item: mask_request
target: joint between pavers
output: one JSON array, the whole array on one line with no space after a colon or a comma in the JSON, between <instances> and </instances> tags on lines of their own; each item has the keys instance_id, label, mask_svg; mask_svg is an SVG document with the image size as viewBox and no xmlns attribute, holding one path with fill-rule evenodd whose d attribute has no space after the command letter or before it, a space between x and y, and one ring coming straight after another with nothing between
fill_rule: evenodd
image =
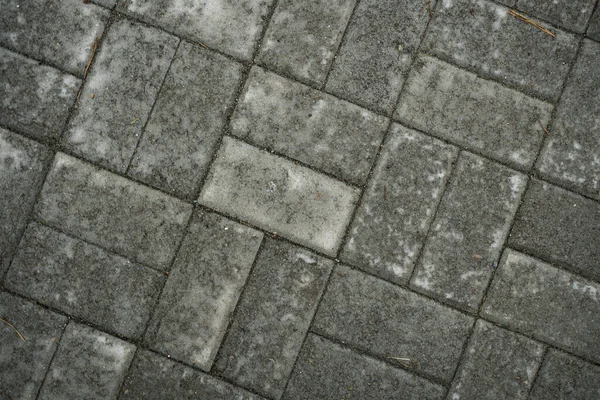
<instances>
[{"instance_id":1,"label":"joint between pavers","mask_svg":"<svg viewBox=\"0 0 600 400\"><path fill-rule=\"evenodd\" d=\"M70 321L71 320L67 320L67 321L63 327L54 352L51 357L46 370L44 374L44 377L41 382L35 395L35 399L39 399L40 394L43 386L46 381L48 374L51 368L53 362L56 355L59 351L62 340L65 334L66 327L69 325Z\"/></svg>"},{"instance_id":2,"label":"joint between pavers","mask_svg":"<svg viewBox=\"0 0 600 400\"><path fill-rule=\"evenodd\" d=\"M543 366L546 361L547 355L549 350L549 346L545 345L547 346L544 346L544 350L537 369L531 382L531 384L527 394L525 398L528 399L531 397L531 394L536 384L536 382L539 378L540 372Z\"/></svg>"},{"instance_id":3,"label":"joint between pavers","mask_svg":"<svg viewBox=\"0 0 600 400\"><path fill-rule=\"evenodd\" d=\"M446 393L443 397L445 400L448 396L459 371L464 363L465 358L467 350L473 339L473 334L475 330L475 327L479 318L475 317L467 335L467 338L463 344L463 347L460 354L457 364L447 387Z\"/></svg>"},{"instance_id":4,"label":"joint between pavers","mask_svg":"<svg viewBox=\"0 0 600 400\"><path fill-rule=\"evenodd\" d=\"M0 49L5 49L9 51L20 55L28 59L38 62L39 65L47 66L52 68L64 74L70 75L75 77L79 79L83 79L83 73L80 74L71 72L62 68L62 67L44 59L38 58L31 55L23 52L15 48L13 48L8 45L4 44L0 44Z\"/></svg>"}]
</instances>

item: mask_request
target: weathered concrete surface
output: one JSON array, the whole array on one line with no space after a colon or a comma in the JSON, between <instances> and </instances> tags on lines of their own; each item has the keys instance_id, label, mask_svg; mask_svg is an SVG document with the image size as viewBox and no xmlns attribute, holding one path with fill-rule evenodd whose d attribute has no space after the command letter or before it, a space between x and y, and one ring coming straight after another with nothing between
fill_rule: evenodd
<instances>
[{"instance_id":1,"label":"weathered concrete surface","mask_svg":"<svg viewBox=\"0 0 600 400\"><path fill-rule=\"evenodd\" d=\"M547 20L556 25L578 33L584 33L587 23L591 16L596 2L592 0L519 0L517 6L522 10L534 16Z\"/></svg>"},{"instance_id":2,"label":"weathered concrete surface","mask_svg":"<svg viewBox=\"0 0 600 400\"><path fill-rule=\"evenodd\" d=\"M590 24L587 31L587 36L598 41L600 41L600 7L597 7L591 19Z\"/></svg>"}]
</instances>

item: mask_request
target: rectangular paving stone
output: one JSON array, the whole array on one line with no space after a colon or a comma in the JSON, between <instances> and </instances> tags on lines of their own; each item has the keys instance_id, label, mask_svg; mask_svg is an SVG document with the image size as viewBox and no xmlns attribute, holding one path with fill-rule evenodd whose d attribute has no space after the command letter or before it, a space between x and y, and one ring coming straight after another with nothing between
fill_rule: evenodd
<instances>
[{"instance_id":1,"label":"rectangular paving stone","mask_svg":"<svg viewBox=\"0 0 600 400\"><path fill-rule=\"evenodd\" d=\"M359 195L359 191L331 178L226 136L199 197L199 202L206 206L248 221L267 230L274 231L288 238L331 255L335 255L339 246Z\"/></svg>"},{"instance_id":2,"label":"rectangular paving stone","mask_svg":"<svg viewBox=\"0 0 600 400\"><path fill-rule=\"evenodd\" d=\"M48 367L55 352L67 318L0 290L0 318L13 325L26 340L22 340L15 330L4 322L0 321L0 341L2 349L0 353L0 393L10 399L34 400L43 381Z\"/></svg>"},{"instance_id":3,"label":"rectangular paving stone","mask_svg":"<svg viewBox=\"0 0 600 400\"><path fill-rule=\"evenodd\" d=\"M591 18L587 32L587 36L598 41L600 41L600 7L597 7L596 10Z\"/></svg>"},{"instance_id":4,"label":"rectangular paving stone","mask_svg":"<svg viewBox=\"0 0 600 400\"><path fill-rule=\"evenodd\" d=\"M597 133L600 125L600 70L598 66L600 62L600 44L589 40L584 40L582 49L558 106L551 133L545 143L536 166L543 177L562 184L582 193L600 200L600 137Z\"/></svg>"},{"instance_id":5,"label":"rectangular paving stone","mask_svg":"<svg viewBox=\"0 0 600 400\"><path fill-rule=\"evenodd\" d=\"M450 381L459 361L463 347L473 323L473 318L394 285L341 265L334 272L314 320L312 330L322 335L336 339L357 349L380 357L431 377L438 381L446 383Z\"/></svg>"},{"instance_id":6,"label":"rectangular paving stone","mask_svg":"<svg viewBox=\"0 0 600 400\"><path fill-rule=\"evenodd\" d=\"M167 30L195 41L200 41L207 45L218 49L241 59L250 60L255 46L261 32L273 0L214 0L199 2L182 2L178 0L161 0L150 2L143 0L121 0L117 6L117 10L139 18L147 22L158 25Z\"/></svg>"},{"instance_id":7,"label":"rectangular paving stone","mask_svg":"<svg viewBox=\"0 0 600 400\"><path fill-rule=\"evenodd\" d=\"M42 59L71 73L81 77L88 62L95 40L102 36L106 22L110 14L109 11L92 4L85 4L79 0L65 0L54 2L49 2L42 0L16 1L7 0L0 0L0 8L2 12L0 16L0 45L26 54L37 59Z\"/></svg>"},{"instance_id":8,"label":"rectangular paving stone","mask_svg":"<svg viewBox=\"0 0 600 400\"><path fill-rule=\"evenodd\" d=\"M422 257L416 268L411 284L416 290L430 295L461 309L472 312L477 311L492 274L496 266L526 185L527 180L526 176L502 166L469 153L461 153L453 176L441 202L424 248Z\"/></svg>"},{"instance_id":9,"label":"rectangular paving stone","mask_svg":"<svg viewBox=\"0 0 600 400\"><path fill-rule=\"evenodd\" d=\"M246 139L258 145L283 154L358 185L364 184L388 124L388 120L369 111L298 83L293 82L277 75L256 67L251 70L246 86L232 118L231 127L233 135Z\"/></svg>"},{"instance_id":10,"label":"rectangular paving stone","mask_svg":"<svg viewBox=\"0 0 600 400\"><path fill-rule=\"evenodd\" d=\"M560 27L579 33L584 33L588 22L592 14L596 0L519 0L518 5L519 9L539 18L546 20Z\"/></svg>"},{"instance_id":11,"label":"rectangular paving stone","mask_svg":"<svg viewBox=\"0 0 600 400\"><path fill-rule=\"evenodd\" d=\"M482 310L482 315L493 321L579 355L596 362L600 361L600 317L599 300L600 284L579 277L511 249L506 249L501 264L488 292L487 299Z\"/></svg>"},{"instance_id":12,"label":"rectangular paving stone","mask_svg":"<svg viewBox=\"0 0 600 400\"><path fill-rule=\"evenodd\" d=\"M146 265L165 270L173 258L176 248L180 242L185 226L192 211L192 206L179 200L101 169L62 153L58 153L41 192L40 198L35 208L36 216L50 226L55 226L77 237L109 249Z\"/></svg>"},{"instance_id":13,"label":"rectangular paving stone","mask_svg":"<svg viewBox=\"0 0 600 400\"><path fill-rule=\"evenodd\" d=\"M147 267L135 264L121 257L109 253L99 248L33 222L29 226L22 239L5 282L7 288L42 303L126 337L139 338L143 332L164 281L162 274Z\"/></svg>"},{"instance_id":14,"label":"rectangular paving stone","mask_svg":"<svg viewBox=\"0 0 600 400\"><path fill-rule=\"evenodd\" d=\"M262 43L258 58L258 62L270 68L293 76L304 82L320 85L324 82L355 4L356 0L308 0L300 2L292 0L283 0L278 2Z\"/></svg>"},{"instance_id":15,"label":"rectangular paving stone","mask_svg":"<svg viewBox=\"0 0 600 400\"><path fill-rule=\"evenodd\" d=\"M349 100L375 109L380 112L391 114L396 104L397 99L412 60L412 54L418 46L423 32L429 19L429 13L423 2L408 0L368 0L360 1L349 24L344 41L334 61L326 86L327 90ZM436 1L431 0L429 4L434 8Z\"/></svg>"},{"instance_id":16,"label":"rectangular paving stone","mask_svg":"<svg viewBox=\"0 0 600 400\"><path fill-rule=\"evenodd\" d=\"M488 399L492 400L501 399L526 399L542 359L544 348L542 344L528 338L496 326L482 320L478 320L463 360L448 394L447 399Z\"/></svg>"},{"instance_id":17,"label":"rectangular paving stone","mask_svg":"<svg viewBox=\"0 0 600 400\"><path fill-rule=\"evenodd\" d=\"M80 83L80 79L47 66L42 65L38 62L7 50L0 48L0 76L2 80L0 87L0 123L12 129L32 136L36 138L49 140L57 138L61 133L67 119L70 108L74 103Z\"/></svg>"},{"instance_id":18,"label":"rectangular paving stone","mask_svg":"<svg viewBox=\"0 0 600 400\"><path fill-rule=\"evenodd\" d=\"M355 398L360 399L404 399L408 400L435 399L441 399L445 393L445 389L424 379L411 374L401 369L397 369L385 363L345 348L314 334L309 334L303 347L283 398L296 400L337 399Z\"/></svg>"},{"instance_id":19,"label":"rectangular paving stone","mask_svg":"<svg viewBox=\"0 0 600 400\"><path fill-rule=\"evenodd\" d=\"M63 139L64 146L81 156L116 171L125 172L148 117L172 58L179 39L164 32L125 20L121 20L112 25L97 54L80 96L80 104Z\"/></svg>"},{"instance_id":20,"label":"rectangular paving stone","mask_svg":"<svg viewBox=\"0 0 600 400\"><path fill-rule=\"evenodd\" d=\"M283 241L269 240L264 245L241 298L234 319L215 363L215 368L223 376L246 388L250 388L268 397L280 398L310 324L334 262Z\"/></svg>"},{"instance_id":21,"label":"rectangular paving stone","mask_svg":"<svg viewBox=\"0 0 600 400\"><path fill-rule=\"evenodd\" d=\"M189 197L196 195L200 184L206 173L218 140L221 136L228 110L233 103L234 97L241 78L242 65L230 60L223 56L184 41L180 46L168 73L128 171L129 175L148 184L178 195Z\"/></svg>"},{"instance_id":22,"label":"rectangular paving stone","mask_svg":"<svg viewBox=\"0 0 600 400\"><path fill-rule=\"evenodd\" d=\"M440 199L458 151L452 146L394 123L389 138L383 148L349 232L348 238L341 255L342 260L387 280L398 283L405 283L409 278Z\"/></svg>"},{"instance_id":23,"label":"rectangular paving stone","mask_svg":"<svg viewBox=\"0 0 600 400\"><path fill-rule=\"evenodd\" d=\"M600 281L600 203L587 199L573 193L549 184L534 180L530 185L516 219L509 241L510 246L585 276L596 281Z\"/></svg>"},{"instance_id":24,"label":"rectangular paving stone","mask_svg":"<svg viewBox=\"0 0 600 400\"><path fill-rule=\"evenodd\" d=\"M462 67L472 69L481 75L487 76L552 101L557 101L578 46L578 38L574 35L543 24L555 34L554 38L531 25L510 15L507 8L489 1L451 0L437 8L421 50L457 64Z\"/></svg>"},{"instance_id":25,"label":"rectangular paving stone","mask_svg":"<svg viewBox=\"0 0 600 400\"><path fill-rule=\"evenodd\" d=\"M155 311L145 337L145 342L157 350L175 358L209 372L243 287L246 281L263 236L262 233L214 214L199 215L195 214L161 296L160 302Z\"/></svg>"},{"instance_id":26,"label":"rectangular paving stone","mask_svg":"<svg viewBox=\"0 0 600 400\"><path fill-rule=\"evenodd\" d=\"M99 399L116 398L120 385L124 378L135 351L135 345L81 324L71 322L66 328L56 355L53 360L39 395L39 400L76 398Z\"/></svg>"},{"instance_id":27,"label":"rectangular paving stone","mask_svg":"<svg viewBox=\"0 0 600 400\"><path fill-rule=\"evenodd\" d=\"M395 113L395 118L429 133L443 138L459 145L522 169L528 169L533 165L545 134L541 124L547 127L553 105L530 97L431 57L422 55L416 61Z\"/></svg>"}]
</instances>

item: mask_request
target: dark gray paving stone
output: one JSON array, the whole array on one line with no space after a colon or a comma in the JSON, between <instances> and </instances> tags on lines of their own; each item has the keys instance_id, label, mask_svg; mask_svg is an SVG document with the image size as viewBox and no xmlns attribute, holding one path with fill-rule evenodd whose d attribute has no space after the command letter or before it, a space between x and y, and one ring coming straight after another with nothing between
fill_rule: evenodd
<instances>
[{"instance_id":1,"label":"dark gray paving stone","mask_svg":"<svg viewBox=\"0 0 600 400\"><path fill-rule=\"evenodd\" d=\"M360 350L387 359L392 362L435 378L443 382L449 382L458 364L462 349L473 323L472 318L394 285L346 267L340 266L334 272L314 320L312 329L316 332L336 339Z\"/></svg>"},{"instance_id":2,"label":"dark gray paving stone","mask_svg":"<svg viewBox=\"0 0 600 400\"><path fill-rule=\"evenodd\" d=\"M584 33L589 19L592 14L596 0L518 0L518 8L534 16L548 21L560 27L579 33Z\"/></svg>"},{"instance_id":3,"label":"dark gray paving stone","mask_svg":"<svg viewBox=\"0 0 600 400\"><path fill-rule=\"evenodd\" d=\"M133 177L151 185L176 194L188 197L195 196L206 173L218 140L221 136L228 110L233 103L236 90L240 83L242 69L241 65L223 56L184 41L180 46L163 85L128 172Z\"/></svg>"},{"instance_id":4,"label":"dark gray paving stone","mask_svg":"<svg viewBox=\"0 0 600 400\"><path fill-rule=\"evenodd\" d=\"M523 169L528 169L533 165L545 134L541 124L546 127L553 109L552 105L530 97L431 57L422 55L417 60L405 87L395 114L396 118L431 134L438 136L469 149Z\"/></svg>"},{"instance_id":5,"label":"dark gray paving stone","mask_svg":"<svg viewBox=\"0 0 600 400\"><path fill-rule=\"evenodd\" d=\"M557 36L554 38L531 25L508 14L508 8L486 0L476 1L466 0L447 0L441 7L437 7L434 18L430 25L423 47L423 51L437 55L462 67L470 68L481 74L554 101L558 99L562 86L578 47L578 37L555 28L548 27Z\"/></svg>"},{"instance_id":6,"label":"dark gray paving stone","mask_svg":"<svg viewBox=\"0 0 600 400\"><path fill-rule=\"evenodd\" d=\"M600 308L598 307L600 284L579 277L511 249L507 249L487 295L482 314L489 319L515 330L587 358L596 362L600 361Z\"/></svg>"},{"instance_id":7,"label":"dark gray paving stone","mask_svg":"<svg viewBox=\"0 0 600 400\"><path fill-rule=\"evenodd\" d=\"M543 148L537 166L542 176L600 200L600 136L598 132L600 125L600 65L600 44L589 40L584 40L581 52L558 106L552 130Z\"/></svg>"},{"instance_id":8,"label":"dark gray paving stone","mask_svg":"<svg viewBox=\"0 0 600 400\"><path fill-rule=\"evenodd\" d=\"M260 35L270 7L274 0L222 0L186 3L178 0L161 0L150 2L142 0L121 0L117 6L117 10L131 15L193 40L199 41L239 58L250 60L255 45Z\"/></svg>"},{"instance_id":9,"label":"dark gray paving stone","mask_svg":"<svg viewBox=\"0 0 600 400\"><path fill-rule=\"evenodd\" d=\"M215 363L216 370L222 375L244 387L250 388L269 397L277 398L281 396L296 359L333 265L333 261L316 255L294 245L281 241L269 240L265 244L258 257L256 264L242 295L230 329Z\"/></svg>"},{"instance_id":10,"label":"dark gray paving stone","mask_svg":"<svg viewBox=\"0 0 600 400\"><path fill-rule=\"evenodd\" d=\"M31 223L22 239L6 279L6 287L27 297L127 337L137 338L141 336L158 296L159 291L163 284L162 274L147 267L131 263L127 260L36 223Z\"/></svg>"},{"instance_id":11,"label":"dark gray paving stone","mask_svg":"<svg viewBox=\"0 0 600 400\"><path fill-rule=\"evenodd\" d=\"M121 20L112 25L97 54L80 97L80 104L63 140L65 146L85 158L117 171L125 172L157 95L174 53L179 39L164 32L125 20Z\"/></svg>"},{"instance_id":12,"label":"dark gray paving stone","mask_svg":"<svg viewBox=\"0 0 600 400\"><path fill-rule=\"evenodd\" d=\"M41 65L35 61L5 49L0 48L0 77L2 81L0 88L0 122L10 128L41 139L54 139L60 135L68 117L70 107L74 104L80 83L80 79L47 66Z\"/></svg>"},{"instance_id":13,"label":"dark gray paving stone","mask_svg":"<svg viewBox=\"0 0 600 400\"><path fill-rule=\"evenodd\" d=\"M542 359L544 346L537 342L484 321L478 320L463 360L448 395L447 399L512 399L517 400L526 398Z\"/></svg>"},{"instance_id":14,"label":"dark gray paving stone","mask_svg":"<svg viewBox=\"0 0 600 400\"><path fill-rule=\"evenodd\" d=\"M246 281L263 236L262 233L214 214L199 215L195 214L192 221L161 296L160 302L152 317L145 340L149 345L159 351L189 364L193 364L204 370L209 372L243 287Z\"/></svg>"},{"instance_id":15,"label":"dark gray paving stone","mask_svg":"<svg viewBox=\"0 0 600 400\"><path fill-rule=\"evenodd\" d=\"M449 176L452 162L457 157L457 148L399 125L395 124L388 139L383 148L359 208L350 229L347 241L341 256L342 260L387 280L399 283L406 283L412 272L416 259L425 239L429 227Z\"/></svg>"},{"instance_id":16,"label":"dark gray paving stone","mask_svg":"<svg viewBox=\"0 0 600 400\"><path fill-rule=\"evenodd\" d=\"M229 137L225 137L199 198L199 202L206 206L248 221L256 225L331 255L335 255L339 246L359 195L359 191L333 179Z\"/></svg>"},{"instance_id":17,"label":"dark gray paving stone","mask_svg":"<svg viewBox=\"0 0 600 400\"><path fill-rule=\"evenodd\" d=\"M36 397L63 331L67 318L42 308L15 296L0 291L0 317L5 321L0 321L0 341L1 345L0 358L0 394L10 399L34 400ZM10 323L19 331L25 340L24 342L15 331L6 322Z\"/></svg>"},{"instance_id":18,"label":"dark gray paving stone","mask_svg":"<svg viewBox=\"0 0 600 400\"><path fill-rule=\"evenodd\" d=\"M135 351L135 345L81 324L71 322L66 328L55 357L52 362L38 398L42 400L51 399L107 399L116 398L120 385L124 378Z\"/></svg>"},{"instance_id":19,"label":"dark gray paving stone","mask_svg":"<svg viewBox=\"0 0 600 400\"><path fill-rule=\"evenodd\" d=\"M245 138L258 145L281 153L358 185L364 184L388 124L388 119L324 93L255 67L251 72L246 86L232 118L232 134L241 138Z\"/></svg>"},{"instance_id":20,"label":"dark gray paving stone","mask_svg":"<svg viewBox=\"0 0 600 400\"><path fill-rule=\"evenodd\" d=\"M503 4L507 6L511 6L511 7L516 5L517 4L517 0L497 0L498 3Z\"/></svg>"},{"instance_id":21,"label":"dark gray paving stone","mask_svg":"<svg viewBox=\"0 0 600 400\"><path fill-rule=\"evenodd\" d=\"M424 2L407 0L368 0L360 1L350 22L344 41L334 62L326 86L327 90L349 100L375 109L389 115L394 108L405 77L408 72L412 59L411 55L419 45L420 39L429 19L429 14ZM436 0L430 0L430 6L434 7Z\"/></svg>"},{"instance_id":22,"label":"dark gray paving stone","mask_svg":"<svg viewBox=\"0 0 600 400\"><path fill-rule=\"evenodd\" d=\"M600 7L597 7L591 19L590 24L587 31L587 36L598 41L600 41Z\"/></svg>"},{"instance_id":23,"label":"dark gray paving stone","mask_svg":"<svg viewBox=\"0 0 600 400\"><path fill-rule=\"evenodd\" d=\"M600 282L600 204L549 184L537 181L533 181L530 185L516 219L509 242L511 246Z\"/></svg>"},{"instance_id":24,"label":"dark gray paving stone","mask_svg":"<svg viewBox=\"0 0 600 400\"><path fill-rule=\"evenodd\" d=\"M445 389L424 379L411 374L401 369L397 369L385 363L340 346L316 335L309 334L303 347L283 398L296 400L337 399L375 399L379 400L390 399L442 399Z\"/></svg>"},{"instance_id":25,"label":"dark gray paving stone","mask_svg":"<svg viewBox=\"0 0 600 400\"><path fill-rule=\"evenodd\" d=\"M548 400L552 399L569 400L586 400L600 398L600 367L585 362L574 357L550 348L546 357L537 379L530 397L531 400Z\"/></svg>"},{"instance_id":26,"label":"dark gray paving stone","mask_svg":"<svg viewBox=\"0 0 600 400\"><path fill-rule=\"evenodd\" d=\"M48 225L58 227L73 235L117 252L146 265L165 270L173 258L177 246L180 242L185 226L192 211L192 206L179 200L101 169L62 153L57 153L35 209L37 216Z\"/></svg>"},{"instance_id":27,"label":"dark gray paving stone","mask_svg":"<svg viewBox=\"0 0 600 400\"><path fill-rule=\"evenodd\" d=\"M272 69L289 74L304 82L320 85L324 82L355 4L356 0L307 0L300 2L292 0L280 0L277 5L262 42L260 53L257 58L258 62Z\"/></svg>"},{"instance_id":28,"label":"dark gray paving stone","mask_svg":"<svg viewBox=\"0 0 600 400\"><path fill-rule=\"evenodd\" d=\"M441 202L424 248L421 260L417 266L411 284L416 290L428 294L452 305L471 312L477 311L490 278L497 263L527 182L526 176L502 166L469 153L463 152L460 156L453 176Z\"/></svg>"},{"instance_id":29,"label":"dark gray paving stone","mask_svg":"<svg viewBox=\"0 0 600 400\"><path fill-rule=\"evenodd\" d=\"M80 0L66 0L55 2L47 2L43 0L22 1L0 0L0 8L2 12L0 16L0 44L38 59L42 59L65 70L78 76L82 76L89 59L95 39L103 34L105 23L109 16L109 11L92 4L85 4Z\"/></svg>"},{"instance_id":30,"label":"dark gray paving stone","mask_svg":"<svg viewBox=\"0 0 600 400\"><path fill-rule=\"evenodd\" d=\"M112 9L115 5L117 1L118 0L89 0L94 3L110 9Z\"/></svg>"}]
</instances>

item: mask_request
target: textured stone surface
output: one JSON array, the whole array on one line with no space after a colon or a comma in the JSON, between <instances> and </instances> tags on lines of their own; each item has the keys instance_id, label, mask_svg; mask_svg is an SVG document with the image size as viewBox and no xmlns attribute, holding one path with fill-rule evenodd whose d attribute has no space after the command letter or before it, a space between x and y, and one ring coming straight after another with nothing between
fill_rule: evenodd
<instances>
[{"instance_id":1,"label":"textured stone surface","mask_svg":"<svg viewBox=\"0 0 600 400\"><path fill-rule=\"evenodd\" d=\"M519 0L517 6L522 10L534 16L547 20L556 25L579 33L584 33L589 19L594 9L595 0Z\"/></svg>"},{"instance_id":2,"label":"textured stone surface","mask_svg":"<svg viewBox=\"0 0 600 400\"><path fill-rule=\"evenodd\" d=\"M597 7L591 19L590 24L588 28L587 35L592 38L598 41L600 41L600 7Z\"/></svg>"}]
</instances>

